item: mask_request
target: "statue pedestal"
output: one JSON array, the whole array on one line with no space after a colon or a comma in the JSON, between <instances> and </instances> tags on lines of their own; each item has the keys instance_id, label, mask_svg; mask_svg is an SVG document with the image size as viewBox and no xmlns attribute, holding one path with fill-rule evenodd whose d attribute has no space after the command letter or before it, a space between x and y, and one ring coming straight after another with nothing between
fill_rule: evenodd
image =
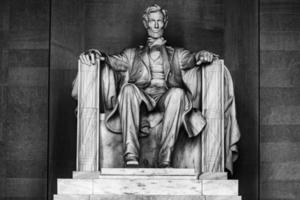
<instances>
[{"instance_id":1,"label":"statue pedestal","mask_svg":"<svg viewBox=\"0 0 300 200\"><path fill-rule=\"evenodd\" d=\"M103 168L101 172L73 172L73 179L58 179L58 194L54 196L54 200L97 200L108 199L106 200L121 199L133 200L140 199L163 200L167 199L182 200L188 199L207 200L241 200L241 198L238 194L238 180L227 180L227 173L206 173L201 175L197 180L193 169L188 169L168 168L162 169L154 168L138 168L134 169L122 168Z\"/></svg>"}]
</instances>

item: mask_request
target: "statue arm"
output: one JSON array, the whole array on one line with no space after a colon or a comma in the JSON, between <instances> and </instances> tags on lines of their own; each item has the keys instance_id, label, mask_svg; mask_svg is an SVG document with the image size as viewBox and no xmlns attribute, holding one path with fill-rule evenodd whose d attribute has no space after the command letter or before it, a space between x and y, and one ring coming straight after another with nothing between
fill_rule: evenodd
<instances>
[{"instance_id":1,"label":"statue arm","mask_svg":"<svg viewBox=\"0 0 300 200\"><path fill-rule=\"evenodd\" d=\"M178 52L178 56L180 68L184 70L190 69L195 67L196 65L196 56L195 56L196 54L184 49L179 49Z\"/></svg>"},{"instance_id":2,"label":"statue arm","mask_svg":"<svg viewBox=\"0 0 300 200\"><path fill-rule=\"evenodd\" d=\"M106 65L100 65L103 66L107 66L111 69L111 73L116 72L126 72L132 64L133 62L133 58L135 54L135 49L125 49L122 53L114 55L107 55L103 53L96 49L91 49L86 52L84 52L80 55L79 59L82 64L90 65L90 66L95 64L95 61L97 57L101 60L99 61L104 61ZM74 99L77 99L78 93L78 74L72 84L72 92L71 94ZM118 74L120 73L115 73Z\"/></svg>"},{"instance_id":3,"label":"statue arm","mask_svg":"<svg viewBox=\"0 0 300 200\"><path fill-rule=\"evenodd\" d=\"M81 63L88 65L94 65L95 63L96 58L100 58L100 61L104 61L113 71L120 72L124 72L128 70L132 63L134 53L134 49L125 49L122 53L113 55L107 55L104 53L96 49L91 49L81 54L79 60L80 58Z\"/></svg>"},{"instance_id":4,"label":"statue arm","mask_svg":"<svg viewBox=\"0 0 300 200\"><path fill-rule=\"evenodd\" d=\"M216 58L218 58L218 55L215 54L204 50L194 53L184 49L179 49L179 61L181 69L186 70L184 69L189 69L199 66L203 63L210 63Z\"/></svg>"},{"instance_id":5,"label":"statue arm","mask_svg":"<svg viewBox=\"0 0 300 200\"><path fill-rule=\"evenodd\" d=\"M134 49L125 49L122 53L114 55L107 55L105 61L111 69L117 72L124 72L128 70L132 64L133 60L134 53Z\"/></svg>"}]
</instances>

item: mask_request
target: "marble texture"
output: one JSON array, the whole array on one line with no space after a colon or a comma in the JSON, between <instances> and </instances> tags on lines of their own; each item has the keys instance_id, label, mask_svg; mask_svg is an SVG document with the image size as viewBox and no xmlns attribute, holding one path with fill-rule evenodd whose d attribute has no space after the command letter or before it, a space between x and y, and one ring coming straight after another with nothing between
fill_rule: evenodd
<instances>
[{"instance_id":1,"label":"marble texture","mask_svg":"<svg viewBox=\"0 0 300 200\"><path fill-rule=\"evenodd\" d=\"M190 70L184 74L183 80L196 98L192 102L199 105L202 99L202 113L207 123L201 134L192 138L187 137L185 129L179 130L177 141L174 145L174 150L170 159L171 167L182 168L194 168L199 172L224 172L225 168L225 160L224 156L226 155L226 166L232 172L232 163L234 159L231 156L232 151L236 151L235 144L239 139L239 133L238 128L226 128L227 138L230 137L230 141L224 141L224 120L228 123L226 127L237 126L234 113L230 111L235 109L234 101L227 109L230 113L225 120L224 115L224 105L227 101L227 95L234 99L234 95L227 91L233 90L230 74L224 65L223 60L217 60L200 69L196 68ZM109 81L112 70L105 67L100 71L100 63L88 67L80 60L78 74L74 82L72 93L73 97L78 97L77 144L77 171L96 171L103 167L124 167L123 158L123 148L122 135L117 135L110 132L105 126L103 117L99 117L99 94L98 90L101 84L103 101L105 106L112 99L117 98L115 91L115 81ZM158 167L158 153L162 127L161 118L163 113L151 113L146 117L150 124L148 137L142 137L135 143L139 143L139 167ZM183 123L191 123L190 131L195 130L194 134L198 134L200 130L194 127L201 127L200 119L192 117L190 122ZM202 83L199 82L202 73ZM110 92L112 96L106 97ZM228 121L229 115L232 119ZM110 118L105 119L107 123ZM202 96L200 95L199 90L201 90ZM118 123L113 125L118 127ZM100 158L100 167L98 160Z\"/></svg>"},{"instance_id":2,"label":"marble texture","mask_svg":"<svg viewBox=\"0 0 300 200\"><path fill-rule=\"evenodd\" d=\"M206 120L206 126L201 134L202 160L202 171L209 172L223 172L225 168L224 163L225 163L224 158L224 105L224 83L223 79L224 75L224 65L222 60L221 62L221 66L214 64L207 67L203 67L202 72L202 113Z\"/></svg>"},{"instance_id":3,"label":"marble texture","mask_svg":"<svg viewBox=\"0 0 300 200\"><path fill-rule=\"evenodd\" d=\"M197 179L194 169L158 168L103 168L101 172L73 172L73 179L59 179L57 184L58 188L58 195L56 195L55 200L61 200L68 199L68 195L71 195L69 199L76 200L76 194L85 196L78 196L85 200L95 200L106 199L110 200L115 199L142 199L161 200L168 199L183 200L187 199L214 200L241 200L238 196L238 180L227 180L227 173L205 173L200 176L200 179Z\"/></svg>"},{"instance_id":4,"label":"marble texture","mask_svg":"<svg viewBox=\"0 0 300 200\"><path fill-rule=\"evenodd\" d=\"M93 180L91 179L58 179L57 182L57 194L93 194Z\"/></svg>"},{"instance_id":5,"label":"marble texture","mask_svg":"<svg viewBox=\"0 0 300 200\"><path fill-rule=\"evenodd\" d=\"M85 195L73 194L69 194L67 195L54 195L54 196L53 200L89 200L91 199L91 195Z\"/></svg>"},{"instance_id":6,"label":"marble texture","mask_svg":"<svg viewBox=\"0 0 300 200\"><path fill-rule=\"evenodd\" d=\"M202 174L201 174L199 178L201 180L224 180L228 179L228 175L227 172L206 172Z\"/></svg>"},{"instance_id":7,"label":"marble texture","mask_svg":"<svg viewBox=\"0 0 300 200\"><path fill-rule=\"evenodd\" d=\"M132 200L205 200L205 198L204 196L196 195L119 195L109 196L107 195L103 197L103 195L91 195L90 200L104 200L102 199L109 200L117 200L121 199Z\"/></svg>"},{"instance_id":8,"label":"marble texture","mask_svg":"<svg viewBox=\"0 0 300 200\"><path fill-rule=\"evenodd\" d=\"M94 172L77 171L76 171L73 171L72 175L73 179L92 179L99 178L99 177L101 173L101 172L98 171Z\"/></svg>"},{"instance_id":9,"label":"marble texture","mask_svg":"<svg viewBox=\"0 0 300 200\"><path fill-rule=\"evenodd\" d=\"M124 194L141 195L180 195L184 194L191 195L202 195L202 186L201 181L193 180L189 180L153 179L141 179L135 178L137 179L94 179L93 194L113 194L120 195Z\"/></svg>"},{"instance_id":10,"label":"marble texture","mask_svg":"<svg viewBox=\"0 0 300 200\"><path fill-rule=\"evenodd\" d=\"M173 169L155 169L155 172L153 169L149 168L141 169L137 172L132 169L121 168L119 172L117 168L114 169L108 169L106 170L102 169L102 173L100 172L92 172L74 171L73 174L73 178L76 179L94 179L101 178L99 179L108 178L133 178L138 175L140 179L141 178L147 179L148 178L158 179L162 178L161 175L165 179L169 178L184 179L196 179L197 177L195 173L193 171L195 170L183 169L185 170ZM201 176L197 179L204 180L226 180L227 178L227 173L225 172L218 172L214 173L208 172L206 173L201 174ZM182 174L175 172L179 170L179 171L182 170ZM174 175L178 175L175 178ZM114 171L116 173L111 173Z\"/></svg>"},{"instance_id":11,"label":"marble texture","mask_svg":"<svg viewBox=\"0 0 300 200\"><path fill-rule=\"evenodd\" d=\"M238 180L202 180L174 179L166 179L162 178L158 179L153 179L150 177L149 179L141 178L136 177L136 178L121 179L117 178L99 179L58 179L58 194L101 194L105 195L109 194L122 195L126 194L139 195L208 195L238 195Z\"/></svg>"},{"instance_id":12,"label":"marble texture","mask_svg":"<svg viewBox=\"0 0 300 200\"><path fill-rule=\"evenodd\" d=\"M204 196L205 198L205 200L242 200L242 197L240 196L232 196L229 195L225 196Z\"/></svg>"},{"instance_id":13,"label":"marble texture","mask_svg":"<svg viewBox=\"0 0 300 200\"><path fill-rule=\"evenodd\" d=\"M179 176L186 175L195 175L195 170L191 168L177 169L179 168L102 168L101 170L101 174L104 175L135 175L133 176L142 175L162 175L160 176L169 175L175 175Z\"/></svg>"},{"instance_id":14,"label":"marble texture","mask_svg":"<svg viewBox=\"0 0 300 200\"><path fill-rule=\"evenodd\" d=\"M77 167L76 167L78 171L97 171L99 168L99 142L100 118L99 120L100 114L99 103L100 101L98 93L99 89L99 79L100 75L99 64L92 66L88 66L78 61L78 76L74 83L74 87L78 86L78 97L77 128ZM99 60L96 61L99 63Z\"/></svg>"},{"instance_id":15,"label":"marble texture","mask_svg":"<svg viewBox=\"0 0 300 200\"><path fill-rule=\"evenodd\" d=\"M114 179L119 179L136 180L138 178L140 180L174 180L197 180L197 176L184 176L186 175L180 176L164 175L164 176L140 175L138 177L134 176L112 176L102 175L104 176L99 176L98 180L99 179Z\"/></svg>"},{"instance_id":16,"label":"marble texture","mask_svg":"<svg viewBox=\"0 0 300 200\"><path fill-rule=\"evenodd\" d=\"M203 185L203 195L238 195L238 180L204 180L202 181Z\"/></svg>"},{"instance_id":17,"label":"marble texture","mask_svg":"<svg viewBox=\"0 0 300 200\"><path fill-rule=\"evenodd\" d=\"M54 195L54 200L171 200L169 199L176 200L242 200L241 196L212 196L192 195L130 195L126 194L128 195Z\"/></svg>"}]
</instances>

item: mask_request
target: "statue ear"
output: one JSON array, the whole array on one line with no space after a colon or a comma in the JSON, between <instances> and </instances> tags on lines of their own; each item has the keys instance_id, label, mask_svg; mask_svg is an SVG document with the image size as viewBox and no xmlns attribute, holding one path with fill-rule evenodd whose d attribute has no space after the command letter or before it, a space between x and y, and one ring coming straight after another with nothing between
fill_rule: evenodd
<instances>
[{"instance_id":1,"label":"statue ear","mask_svg":"<svg viewBox=\"0 0 300 200\"><path fill-rule=\"evenodd\" d=\"M144 27L147 29L148 29L148 25L146 20L143 20Z\"/></svg>"}]
</instances>

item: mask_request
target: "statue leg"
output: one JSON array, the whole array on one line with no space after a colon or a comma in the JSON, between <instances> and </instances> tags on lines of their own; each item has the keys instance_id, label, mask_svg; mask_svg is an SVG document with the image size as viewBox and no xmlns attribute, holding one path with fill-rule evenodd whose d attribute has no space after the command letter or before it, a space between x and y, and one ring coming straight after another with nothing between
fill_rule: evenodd
<instances>
[{"instance_id":1,"label":"statue leg","mask_svg":"<svg viewBox=\"0 0 300 200\"><path fill-rule=\"evenodd\" d=\"M123 136L124 154L125 162L132 161L138 161L139 153L140 148L138 139L140 119L140 109L142 98L144 102L143 94L134 84L128 84L123 87L118 98L119 102L119 111L121 119L121 123Z\"/></svg>"},{"instance_id":2,"label":"statue leg","mask_svg":"<svg viewBox=\"0 0 300 200\"><path fill-rule=\"evenodd\" d=\"M170 166L171 159L171 155L173 151L174 147L180 128L182 124L182 116L185 109L186 103L185 98L185 93L183 89L177 88L171 88L161 99L159 102L159 106L164 112L163 125L160 143L159 158L159 167L166 167Z\"/></svg>"}]
</instances>

